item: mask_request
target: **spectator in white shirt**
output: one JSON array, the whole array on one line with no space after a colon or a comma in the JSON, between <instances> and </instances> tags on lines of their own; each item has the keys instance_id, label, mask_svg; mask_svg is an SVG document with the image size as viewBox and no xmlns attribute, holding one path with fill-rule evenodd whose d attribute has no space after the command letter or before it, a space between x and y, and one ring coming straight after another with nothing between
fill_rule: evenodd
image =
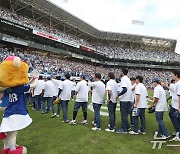
<instances>
[{"instance_id":1,"label":"spectator in white shirt","mask_svg":"<svg viewBox=\"0 0 180 154\"><path fill-rule=\"evenodd\" d=\"M97 130L101 130L100 117L100 109L104 101L105 88L105 84L101 81L101 74L99 73L95 73L95 78L94 76L95 82L93 82L91 83L92 91L92 100L94 112L95 113L94 124L97 126L91 129L95 131Z\"/></svg>"},{"instance_id":2,"label":"spectator in white shirt","mask_svg":"<svg viewBox=\"0 0 180 154\"><path fill-rule=\"evenodd\" d=\"M71 98L71 92L73 84L72 83L70 80L71 75L69 73L65 73L65 79L62 83L59 89L60 89L59 95L60 99L60 103L58 105L58 112L59 114L60 106L61 105L63 113L63 121L61 121L67 123L69 122L68 117L68 105L69 101Z\"/></svg>"},{"instance_id":3,"label":"spectator in white shirt","mask_svg":"<svg viewBox=\"0 0 180 154\"><path fill-rule=\"evenodd\" d=\"M180 141L180 118L179 118L176 116L174 115L179 115L180 117L180 70L177 70L173 72L174 76L173 79L175 80L175 84L173 92L171 105L170 108L169 115L173 125L176 132L176 136L171 140L174 141Z\"/></svg>"},{"instance_id":4,"label":"spectator in white shirt","mask_svg":"<svg viewBox=\"0 0 180 154\"><path fill-rule=\"evenodd\" d=\"M142 84L143 80L143 77L139 75L136 78L136 84L135 93L136 95L135 100L135 104L133 105L134 109L132 110L136 110L136 114L134 115L133 116L134 127L133 131L128 132L132 135L137 135L139 133L138 130L138 122L140 117L141 124L141 128L140 132L143 134L146 134L146 126L145 109L146 109L148 105L147 104L147 97L148 95L147 90L143 83Z\"/></svg>"},{"instance_id":5,"label":"spectator in white shirt","mask_svg":"<svg viewBox=\"0 0 180 154\"><path fill-rule=\"evenodd\" d=\"M52 116L55 116L56 114L52 100L53 99L54 91L54 85L51 79L51 77L48 77L46 83L45 81L44 87L43 94L44 92L43 98L44 96L43 106L42 104L43 109L42 114L44 113L48 113L51 107L53 114ZM47 100L47 107L46 109L46 105L45 103Z\"/></svg>"},{"instance_id":6,"label":"spectator in white shirt","mask_svg":"<svg viewBox=\"0 0 180 154\"><path fill-rule=\"evenodd\" d=\"M45 81L44 81L42 76L39 76L39 81L38 79L37 84L34 90L34 96L35 106L35 110L38 111L41 107L43 100L42 92L44 88L45 84Z\"/></svg>"},{"instance_id":7,"label":"spectator in white shirt","mask_svg":"<svg viewBox=\"0 0 180 154\"><path fill-rule=\"evenodd\" d=\"M115 132L115 126L116 112L115 114L116 110L116 107L117 103L116 99L118 95L118 85L116 81L115 80L115 76L113 72L109 72L108 74L109 80L106 85L107 97L107 103L109 115L109 128L105 129L107 132Z\"/></svg>"},{"instance_id":8,"label":"spectator in white shirt","mask_svg":"<svg viewBox=\"0 0 180 154\"><path fill-rule=\"evenodd\" d=\"M127 75L128 74L128 70L126 69L122 69L121 76L122 77L121 80L121 86L122 90L119 94L120 106L121 118L122 124L121 129L116 132L121 134L126 133L128 133L126 132L130 129L130 125L128 121L128 115L130 114L131 106L131 95L132 91L131 89L132 85L131 87L131 82Z\"/></svg>"},{"instance_id":9,"label":"spectator in white shirt","mask_svg":"<svg viewBox=\"0 0 180 154\"><path fill-rule=\"evenodd\" d=\"M80 82L78 82L75 88L76 98L76 100L74 106L73 115L73 119L70 123L71 125L75 125L76 123L76 118L79 108L82 107L82 108L84 119L81 123L84 124L88 124L87 121L87 111L88 95L88 89L89 89L86 80L85 82L85 77L86 76L82 75L80 77Z\"/></svg>"}]
</instances>

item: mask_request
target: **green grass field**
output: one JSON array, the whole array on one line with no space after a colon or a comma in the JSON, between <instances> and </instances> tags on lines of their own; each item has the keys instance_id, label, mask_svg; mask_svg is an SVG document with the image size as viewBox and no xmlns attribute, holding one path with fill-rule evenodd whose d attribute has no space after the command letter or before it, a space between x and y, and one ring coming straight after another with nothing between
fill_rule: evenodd
<instances>
[{"instance_id":1,"label":"green grass field","mask_svg":"<svg viewBox=\"0 0 180 154\"><path fill-rule=\"evenodd\" d=\"M180 147L167 147L166 145L172 143L167 141L167 144L163 144L162 149L152 149L152 143L149 142L154 140L153 139L154 132L158 129L154 114L146 114L147 128L147 135L135 135L111 133L106 132L104 129L106 129L108 124L108 117L101 116L101 123L102 131L97 131L95 132L91 130L92 127L91 122L93 121L94 115L93 111L88 110L88 120L89 124L85 125L79 124L83 119L83 115L80 109L77 118L77 125L70 125L66 123L62 123L62 112L60 118L50 118L52 113L42 115L41 112L37 112L33 111L29 106L29 113L33 120L33 123L28 127L20 131L17 138L17 144L26 146L28 150L28 154L91 154L135 154L139 154L143 153L148 154L156 153L169 154L176 154L180 153ZM172 132L174 131L170 120L168 116L168 112L166 112L164 117L166 125L169 131ZM116 126L119 130L121 123L120 117L120 113L118 110L116 113ZM70 100L69 107L69 119L73 118L72 117L72 113L74 102ZM152 95L151 91L148 95ZM1 142L1 148L3 145L1 140ZM174 144L180 144L179 142ZM1 111L1 116L3 114Z\"/></svg>"}]
</instances>

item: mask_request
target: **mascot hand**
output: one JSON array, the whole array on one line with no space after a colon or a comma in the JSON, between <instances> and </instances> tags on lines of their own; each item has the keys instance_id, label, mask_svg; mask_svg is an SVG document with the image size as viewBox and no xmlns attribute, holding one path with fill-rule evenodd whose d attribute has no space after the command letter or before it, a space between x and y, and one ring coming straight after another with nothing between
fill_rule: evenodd
<instances>
[{"instance_id":1,"label":"mascot hand","mask_svg":"<svg viewBox=\"0 0 180 154\"><path fill-rule=\"evenodd\" d=\"M6 134L4 133L0 133L0 140L2 140L6 138Z\"/></svg>"}]
</instances>

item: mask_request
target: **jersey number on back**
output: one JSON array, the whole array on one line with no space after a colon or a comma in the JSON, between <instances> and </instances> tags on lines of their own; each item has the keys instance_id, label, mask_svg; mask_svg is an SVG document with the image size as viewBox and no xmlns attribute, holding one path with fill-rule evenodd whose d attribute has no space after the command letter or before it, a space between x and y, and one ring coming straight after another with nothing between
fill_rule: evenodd
<instances>
[{"instance_id":1,"label":"jersey number on back","mask_svg":"<svg viewBox=\"0 0 180 154\"><path fill-rule=\"evenodd\" d=\"M9 102L16 102L18 100L17 95L18 94L13 93L11 94L9 94Z\"/></svg>"}]
</instances>

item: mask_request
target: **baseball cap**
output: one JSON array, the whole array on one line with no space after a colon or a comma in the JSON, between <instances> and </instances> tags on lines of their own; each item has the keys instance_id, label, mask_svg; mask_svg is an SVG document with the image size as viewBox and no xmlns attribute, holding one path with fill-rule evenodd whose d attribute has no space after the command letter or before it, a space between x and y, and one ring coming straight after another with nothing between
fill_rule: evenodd
<instances>
[{"instance_id":1,"label":"baseball cap","mask_svg":"<svg viewBox=\"0 0 180 154\"><path fill-rule=\"evenodd\" d=\"M159 78L155 77L152 79L152 82L155 82L160 83L160 82Z\"/></svg>"},{"instance_id":2,"label":"baseball cap","mask_svg":"<svg viewBox=\"0 0 180 154\"><path fill-rule=\"evenodd\" d=\"M85 75L83 74L79 76L85 80Z\"/></svg>"}]
</instances>

